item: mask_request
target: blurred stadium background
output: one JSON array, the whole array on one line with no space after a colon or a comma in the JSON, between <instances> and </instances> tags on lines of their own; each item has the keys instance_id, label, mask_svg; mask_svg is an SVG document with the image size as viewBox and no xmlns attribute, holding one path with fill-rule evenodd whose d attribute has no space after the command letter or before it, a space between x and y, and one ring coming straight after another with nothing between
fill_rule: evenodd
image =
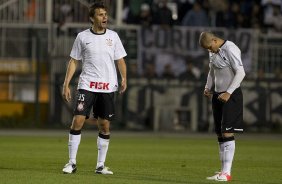
<instances>
[{"instance_id":1,"label":"blurred stadium background","mask_svg":"<svg viewBox=\"0 0 282 184\"><path fill-rule=\"evenodd\" d=\"M118 32L125 46L128 55L126 59L128 66L128 90L126 94L117 97L117 119L112 124L114 129L130 130L179 131L211 132L213 127L210 101L204 98L202 94L205 82L208 62L208 54L198 46L198 37L201 31L210 30L225 38L233 41L239 45L242 51L242 56L247 75L242 85L244 97L244 115L245 127L248 131L257 132L281 132L282 114L282 2L278 0L241 0L237 1L227 0L178 0L104 0L109 7L110 22L108 26ZM88 16L88 5L95 1L89 0L0 0L0 128L64 128L69 126L72 118L72 104L68 104L63 101L61 95L61 89L71 48L76 35L80 31L90 27ZM76 87L76 80L79 74L79 70L72 83L74 95Z\"/></svg>"}]
</instances>

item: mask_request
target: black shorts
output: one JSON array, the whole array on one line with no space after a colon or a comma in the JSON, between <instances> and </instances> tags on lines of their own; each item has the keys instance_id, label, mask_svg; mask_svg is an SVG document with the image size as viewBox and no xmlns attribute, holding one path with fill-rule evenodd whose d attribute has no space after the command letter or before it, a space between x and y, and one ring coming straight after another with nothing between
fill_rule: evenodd
<instances>
[{"instance_id":1,"label":"black shorts","mask_svg":"<svg viewBox=\"0 0 282 184\"><path fill-rule=\"evenodd\" d=\"M75 104L74 109L74 115L83 115L87 117L85 118L89 118L91 109L93 109L93 114L94 118L98 118L98 117L109 120L110 121L114 120L115 114L114 102L115 100L115 94L114 92L110 93L101 93L93 92L81 89L80 88L77 92Z\"/></svg>"},{"instance_id":2,"label":"black shorts","mask_svg":"<svg viewBox=\"0 0 282 184\"><path fill-rule=\"evenodd\" d=\"M213 115L214 119L215 127L215 132L218 134L224 133L228 133L243 132L243 97L242 93L241 88L237 88L231 95L229 100L225 103L218 100L218 96L222 93L216 93L213 95L212 102Z\"/></svg>"}]
</instances>

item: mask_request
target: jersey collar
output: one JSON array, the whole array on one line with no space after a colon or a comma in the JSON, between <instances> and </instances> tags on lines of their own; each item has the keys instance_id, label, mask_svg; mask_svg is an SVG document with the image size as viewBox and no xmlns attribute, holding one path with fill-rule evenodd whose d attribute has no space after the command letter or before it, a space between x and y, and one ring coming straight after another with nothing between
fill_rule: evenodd
<instances>
[{"instance_id":1,"label":"jersey collar","mask_svg":"<svg viewBox=\"0 0 282 184\"><path fill-rule=\"evenodd\" d=\"M104 29L106 30L102 33L95 33L92 29L91 27L90 29L91 33L92 33L96 35L104 35L105 34L107 29Z\"/></svg>"}]
</instances>

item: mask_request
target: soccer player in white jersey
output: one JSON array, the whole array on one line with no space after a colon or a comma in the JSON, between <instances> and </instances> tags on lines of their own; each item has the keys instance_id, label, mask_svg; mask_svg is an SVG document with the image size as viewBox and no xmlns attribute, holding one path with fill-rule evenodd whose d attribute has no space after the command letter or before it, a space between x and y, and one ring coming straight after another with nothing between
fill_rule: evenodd
<instances>
[{"instance_id":1,"label":"soccer player in white jersey","mask_svg":"<svg viewBox=\"0 0 282 184\"><path fill-rule=\"evenodd\" d=\"M63 172L68 174L73 173L77 170L76 163L76 157L81 138L81 130L85 121L89 117L92 106L93 108L93 113L98 122L99 134L97 140L98 154L95 172L99 174L113 174L105 164L106 157L108 149L110 137L110 121L112 121L115 115L114 102L114 94L118 89L118 82L115 61L117 61L117 65L121 76L121 80L120 93L124 93L127 87L126 72L126 65L124 59L123 59L127 54L117 33L106 28L108 19L107 10L103 3L99 2L100 3L94 3L89 9L89 16L92 23L92 27L79 33L76 38L73 45L70 56L71 58L68 64L65 79L63 86L62 95L68 103L71 99L71 95L69 85L71 79L77 67L78 60L82 62L82 71L79 78L77 90L77 95L75 99L74 114L70 129L68 146L69 150L69 162L63 167Z\"/></svg>"},{"instance_id":2,"label":"soccer player in white jersey","mask_svg":"<svg viewBox=\"0 0 282 184\"><path fill-rule=\"evenodd\" d=\"M245 75L245 73L241 58L241 51L233 42L222 39L209 32L202 32L199 39L200 46L209 51L209 57L210 61L209 65L210 69L208 74L207 81L205 86L204 95L208 97L212 97L212 105L215 127L215 131L218 137L220 159L221 161L221 171L217 172L214 176L207 177L208 180L225 181L231 181L231 171L232 163L235 151L235 144L234 133L239 132L243 132L242 124L243 120L243 99L240 85ZM211 89L214 85L214 90Z\"/></svg>"}]
</instances>

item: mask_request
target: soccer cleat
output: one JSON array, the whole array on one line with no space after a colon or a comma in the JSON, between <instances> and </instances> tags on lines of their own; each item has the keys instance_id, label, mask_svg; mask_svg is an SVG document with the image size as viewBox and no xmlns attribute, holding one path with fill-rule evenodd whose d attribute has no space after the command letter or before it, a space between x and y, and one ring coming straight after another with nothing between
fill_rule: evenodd
<instances>
[{"instance_id":1,"label":"soccer cleat","mask_svg":"<svg viewBox=\"0 0 282 184\"><path fill-rule=\"evenodd\" d=\"M205 178L208 180L216 180L217 178L221 173L222 172L215 172L216 174L213 176Z\"/></svg>"},{"instance_id":2,"label":"soccer cleat","mask_svg":"<svg viewBox=\"0 0 282 184\"><path fill-rule=\"evenodd\" d=\"M111 175L114 173L111 171L110 171L108 167L104 167L102 166L98 168L96 168L95 173L99 174L103 174L108 175L106 174Z\"/></svg>"},{"instance_id":3,"label":"soccer cleat","mask_svg":"<svg viewBox=\"0 0 282 184\"><path fill-rule=\"evenodd\" d=\"M67 163L64 167L62 171L63 171L64 174L70 174L75 173L77 169L76 165L71 163Z\"/></svg>"},{"instance_id":4,"label":"soccer cleat","mask_svg":"<svg viewBox=\"0 0 282 184\"><path fill-rule=\"evenodd\" d=\"M220 173L218 177L217 175L217 179L216 177L215 181L230 181L231 180L231 176L226 173Z\"/></svg>"}]
</instances>

